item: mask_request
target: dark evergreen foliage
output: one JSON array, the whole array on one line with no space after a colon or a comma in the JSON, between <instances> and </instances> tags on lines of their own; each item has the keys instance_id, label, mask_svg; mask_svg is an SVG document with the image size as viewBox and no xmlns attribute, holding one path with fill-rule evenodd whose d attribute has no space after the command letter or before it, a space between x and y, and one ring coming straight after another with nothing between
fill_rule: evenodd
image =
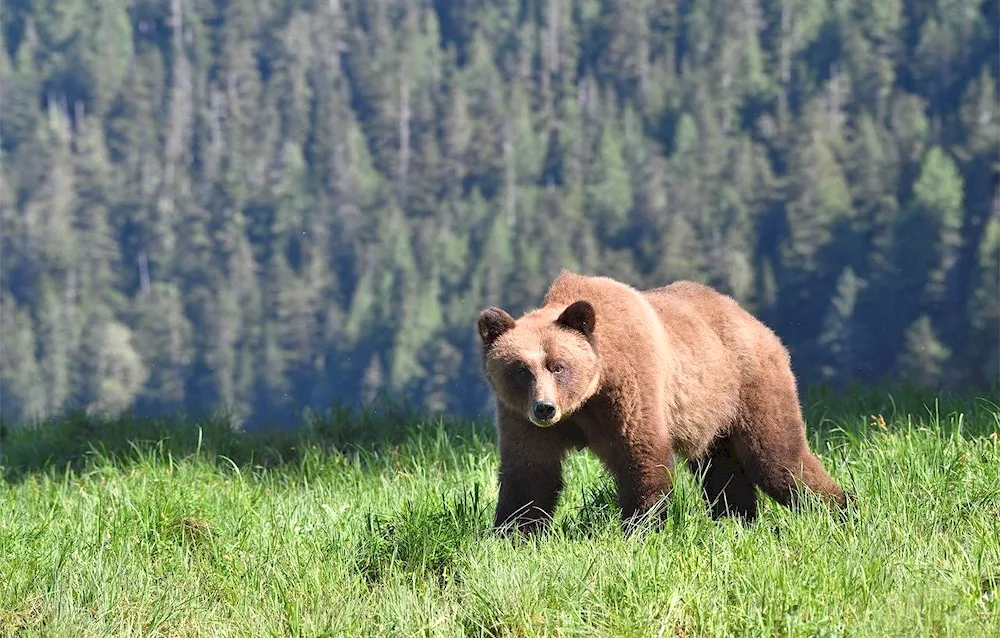
<instances>
[{"instance_id":1,"label":"dark evergreen foliage","mask_svg":"<svg viewBox=\"0 0 1000 638\"><path fill-rule=\"evenodd\" d=\"M903 378L936 386L994 383L1000 371L1000 230L1000 56L996 1L736 0L660 3L644 0L511 0L486 2L122 0L107 2L12 0L4 4L0 58L0 323L0 409L7 420L23 420L76 406L146 412L224 408L249 421L282 418L295 410L391 395L431 411L478 412L487 406L473 322L479 308L499 303L514 312L533 306L559 268L607 274L646 288L690 277L732 294L775 328L789 344L801 381L841 384Z\"/></svg>"}]
</instances>

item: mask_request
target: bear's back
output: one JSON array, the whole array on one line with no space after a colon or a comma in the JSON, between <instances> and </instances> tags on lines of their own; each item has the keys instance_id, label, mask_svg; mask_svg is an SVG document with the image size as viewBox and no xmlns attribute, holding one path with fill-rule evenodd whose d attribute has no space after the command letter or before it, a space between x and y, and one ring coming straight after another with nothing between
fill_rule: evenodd
<instances>
[{"instance_id":1,"label":"bear's back","mask_svg":"<svg viewBox=\"0 0 1000 638\"><path fill-rule=\"evenodd\" d=\"M748 397L760 387L770 387L768 379L787 370L790 363L788 353L773 332L730 297L702 284L686 281L679 281L663 287L643 292L659 316L670 341L672 358L676 364L675 375L667 382L667 394L673 396L673 404L686 406L684 410L670 415L676 449L688 458L695 457L705 452L716 434L737 421Z\"/></svg>"},{"instance_id":2,"label":"bear's back","mask_svg":"<svg viewBox=\"0 0 1000 638\"><path fill-rule=\"evenodd\" d=\"M690 281L678 281L668 285L642 292L655 308L671 334L695 332L692 338L703 343L718 340L718 344L734 357L732 364L742 367L761 357L772 357L787 358L787 351L773 331L739 304L735 299L706 285ZM707 338L704 333L707 329L713 335Z\"/></svg>"}]
</instances>

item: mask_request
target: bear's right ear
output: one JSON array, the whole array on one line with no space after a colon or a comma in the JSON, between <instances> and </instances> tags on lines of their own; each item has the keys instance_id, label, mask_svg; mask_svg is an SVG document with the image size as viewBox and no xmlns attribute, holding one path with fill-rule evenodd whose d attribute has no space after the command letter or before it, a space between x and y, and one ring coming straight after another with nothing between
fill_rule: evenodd
<instances>
[{"instance_id":1,"label":"bear's right ear","mask_svg":"<svg viewBox=\"0 0 1000 638\"><path fill-rule=\"evenodd\" d=\"M588 301L580 300L569 305L561 314L557 320L557 324L579 332L589 339L593 332L596 324L596 318L593 306Z\"/></svg>"},{"instance_id":2,"label":"bear's right ear","mask_svg":"<svg viewBox=\"0 0 1000 638\"><path fill-rule=\"evenodd\" d=\"M489 346L500 336L508 330L514 327L516 321L505 311L496 307L490 307L480 313L478 320L478 329L480 338L484 346Z\"/></svg>"}]
</instances>

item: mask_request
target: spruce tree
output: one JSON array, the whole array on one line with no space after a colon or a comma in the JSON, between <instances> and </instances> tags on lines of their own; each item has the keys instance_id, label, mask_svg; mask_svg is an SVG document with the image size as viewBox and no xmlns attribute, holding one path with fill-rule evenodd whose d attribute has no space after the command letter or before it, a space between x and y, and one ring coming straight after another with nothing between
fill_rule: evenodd
<instances>
[{"instance_id":1,"label":"spruce tree","mask_svg":"<svg viewBox=\"0 0 1000 638\"><path fill-rule=\"evenodd\" d=\"M898 371L902 379L917 386L929 389L937 389L945 383L950 375L948 362L951 355L950 350L941 343L936 334L928 316L922 315L907 328L904 339L904 347L899 359Z\"/></svg>"}]
</instances>

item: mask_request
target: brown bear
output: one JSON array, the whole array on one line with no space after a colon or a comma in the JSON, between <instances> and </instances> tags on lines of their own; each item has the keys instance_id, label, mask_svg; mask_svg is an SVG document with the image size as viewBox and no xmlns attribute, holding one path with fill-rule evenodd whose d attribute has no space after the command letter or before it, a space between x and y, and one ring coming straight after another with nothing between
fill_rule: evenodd
<instances>
[{"instance_id":1,"label":"brown bear","mask_svg":"<svg viewBox=\"0 0 1000 638\"><path fill-rule=\"evenodd\" d=\"M731 298L699 283L681 281L644 292L608 277L583 276L563 270L549 288L543 306L516 319L498 307L485 308L477 319L483 351L483 370L494 395L499 448L499 499L495 514L494 528L531 532L547 526L563 486L561 464L568 451L590 448L613 476L625 529L644 517L670 492L675 453L682 456L700 479L714 518L732 514L750 522L756 517L756 486L789 508L797 502L802 484L829 502L843 508L848 498L809 450L789 354L776 335Z\"/></svg>"}]
</instances>

